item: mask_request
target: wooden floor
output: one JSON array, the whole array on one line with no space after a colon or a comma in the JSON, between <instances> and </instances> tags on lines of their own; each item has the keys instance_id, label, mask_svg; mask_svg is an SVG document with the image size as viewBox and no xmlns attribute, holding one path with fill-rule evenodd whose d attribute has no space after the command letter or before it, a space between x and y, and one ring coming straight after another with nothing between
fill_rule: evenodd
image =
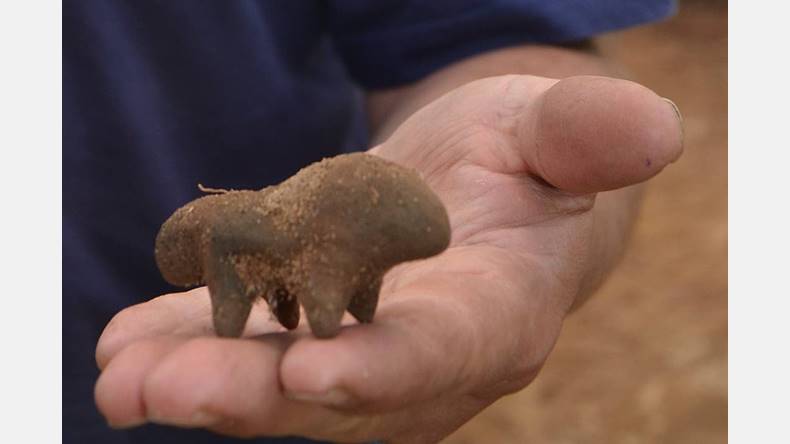
<instances>
[{"instance_id":1,"label":"wooden floor","mask_svg":"<svg viewBox=\"0 0 790 444\"><path fill-rule=\"evenodd\" d=\"M588 305L567 320L558 345L538 379L523 391L499 401L447 439L447 443L721 443L727 440L727 17L726 2L681 2L679 15L667 22L609 35L603 41L604 50L631 72L632 78L677 102L684 116L686 137L685 156L652 182L631 247L620 267Z\"/></svg>"}]
</instances>

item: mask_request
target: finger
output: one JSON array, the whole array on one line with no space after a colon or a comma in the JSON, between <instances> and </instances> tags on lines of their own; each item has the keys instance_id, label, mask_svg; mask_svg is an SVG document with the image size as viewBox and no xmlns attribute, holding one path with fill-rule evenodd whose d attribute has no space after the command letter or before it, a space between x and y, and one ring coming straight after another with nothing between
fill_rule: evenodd
<instances>
[{"instance_id":1,"label":"finger","mask_svg":"<svg viewBox=\"0 0 790 444\"><path fill-rule=\"evenodd\" d=\"M374 425L365 423L362 419L344 415L327 408L286 399L280 387L279 363L288 344L297 337L293 334L277 334L255 339L234 339L210 337L189 339L146 371L135 371L136 374L145 373L144 379L133 382L139 392L147 420L156 423L190 428L195 427L207 428L224 434L241 437L297 435L318 438L349 439L349 436L365 436Z\"/></svg>"},{"instance_id":2,"label":"finger","mask_svg":"<svg viewBox=\"0 0 790 444\"><path fill-rule=\"evenodd\" d=\"M282 350L267 342L251 340L235 340L208 337L192 339L168 356L147 374L139 388L148 417L152 422L189 427L214 427L234 423L240 434L253 425L242 423L254 416L260 420L254 426L256 431L268 431L275 435L278 424L274 418L282 418L283 409L278 395L276 365Z\"/></svg>"},{"instance_id":3,"label":"finger","mask_svg":"<svg viewBox=\"0 0 790 444\"><path fill-rule=\"evenodd\" d=\"M95 398L100 411L114 428L125 428L151 422L188 428L207 428L223 434L241 437L295 435L346 442L360 442L393 437L393 442L435 442L459 426L490 402L472 397L463 398L445 397L436 401L378 415L356 416L342 413L317 405L292 401L283 397L278 381L278 367L287 339L270 337L260 340L232 340L217 338L159 338L137 342L120 352L101 375L95 389Z\"/></svg>"},{"instance_id":4,"label":"finger","mask_svg":"<svg viewBox=\"0 0 790 444\"><path fill-rule=\"evenodd\" d=\"M604 77L580 76L560 80L524 108L524 118L519 129L519 146L526 161L543 179L561 190L577 193L590 193L615 189L642 182L654 176L670 163L678 159L682 152L682 124L676 107L647 88L632 82ZM515 77L513 81L528 83L528 79Z\"/></svg>"},{"instance_id":5,"label":"finger","mask_svg":"<svg viewBox=\"0 0 790 444\"><path fill-rule=\"evenodd\" d=\"M555 187L568 192L583 194L615 189L647 180L681 155L683 134L680 114L674 105L643 86L624 80L593 76L579 76L558 80L526 75L510 75L477 80L451 92L415 113L383 144L373 148L370 152L419 169L430 186L445 194L453 191L452 184L441 183L448 178L441 173L452 167L471 163L481 165L491 171L510 174L527 172L536 175Z\"/></svg>"},{"instance_id":6,"label":"finger","mask_svg":"<svg viewBox=\"0 0 790 444\"><path fill-rule=\"evenodd\" d=\"M278 334L252 339L161 337L140 341L125 348L114 357L102 374L96 387L97 404L110 423L117 427L127 427L147 421L184 427L203 427L225 434L244 437L255 436L301 435L314 438L359 441L399 436L408 441L423 440L432 433L437 434L431 442L448 433L490 401L476 396L466 396L455 400L452 391L437 389L445 392L440 403L412 405L408 408L376 414L357 415L340 412L320 404L295 401L284 396L281 389L283 353L293 341L314 341L306 331L301 337L293 334ZM369 375L371 384L388 379L388 386L398 381L400 369L381 375ZM342 359L342 354L312 363L333 372L333 360ZM414 372L403 372L403 378L411 378L412 374L439 381L417 365ZM426 379L412 379L412 383L400 387L413 386L419 390L426 388ZM378 358L367 349L360 358ZM462 359L448 364L453 369ZM389 392L389 397L397 397L397 392ZM381 371L376 366L370 371Z\"/></svg>"},{"instance_id":7,"label":"finger","mask_svg":"<svg viewBox=\"0 0 790 444\"><path fill-rule=\"evenodd\" d=\"M170 337L146 341L142 341L129 346L106 366L105 370L101 374L95 386L94 393L96 405L112 427L124 428L143 424L146 420L146 414L141 392L142 382L150 369L156 365L166 355L183 343L185 339Z\"/></svg>"},{"instance_id":8,"label":"finger","mask_svg":"<svg viewBox=\"0 0 790 444\"><path fill-rule=\"evenodd\" d=\"M165 335L175 335L188 337L214 335L212 319L212 310L208 292L204 286L186 292L163 295L141 304L126 308L114 316L102 333L97 344L96 353L97 365L102 368L121 350L127 345L142 339ZM283 330L281 326L270 319L267 306L263 303L253 304L253 312L243 334L245 337Z\"/></svg>"},{"instance_id":9,"label":"finger","mask_svg":"<svg viewBox=\"0 0 790 444\"><path fill-rule=\"evenodd\" d=\"M253 414L262 416L255 426L257 431L276 431L269 423L282 417L278 408L276 367L282 350L260 341L238 341L216 338L199 338L159 337L136 342L117 354L101 374L94 391L97 405L110 424L117 427L138 425L148 421L185 427L217 427L233 425L239 434L245 434L241 422Z\"/></svg>"},{"instance_id":10,"label":"finger","mask_svg":"<svg viewBox=\"0 0 790 444\"><path fill-rule=\"evenodd\" d=\"M436 272L405 285L384 300L373 323L346 328L333 340L304 339L294 344L286 353L281 366L282 384L289 397L358 412L382 412L431 399L442 394L468 394L501 383L504 392L521 386L534 375L553 344L559 328L561 313L549 313L549 304L539 296L558 293L538 281L515 277L514 273L520 273L511 260L505 260L493 252L478 248L475 252L477 261L491 262L487 269L496 270L489 275L477 276L456 272ZM505 326L521 326L521 330L513 331ZM493 294L499 302L491 304Z\"/></svg>"}]
</instances>

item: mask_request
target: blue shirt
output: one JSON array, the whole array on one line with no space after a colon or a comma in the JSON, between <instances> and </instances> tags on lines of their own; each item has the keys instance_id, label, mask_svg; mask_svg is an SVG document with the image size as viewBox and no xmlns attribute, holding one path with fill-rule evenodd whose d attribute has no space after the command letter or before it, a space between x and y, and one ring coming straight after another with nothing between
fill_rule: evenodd
<instances>
[{"instance_id":1,"label":"blue shirt","mask_svg":"<svg viewBox=\"0 0 790 444\"><path fill-rule=\"evenodd\" d=\"M93 350L104 325L122 308L177 289L169 287L158 274L153 257L153 242L160 224L178 207L200 195L197 183L219 188L256 189L282 181L308 163L346 151L366 148L367 138L361 90L391 87L413 82L454 61L499 47L530 42L565 42L583 39L603 32L662 18L674 12L672 0L557 0L447 0L157 1L68 0L63 11L63 432L65 443L90 442L207 443L236 441L201 431L149 426L123 431L109 429L93 404L93 386L98 375Z\"/></svg>"}]
</instances>

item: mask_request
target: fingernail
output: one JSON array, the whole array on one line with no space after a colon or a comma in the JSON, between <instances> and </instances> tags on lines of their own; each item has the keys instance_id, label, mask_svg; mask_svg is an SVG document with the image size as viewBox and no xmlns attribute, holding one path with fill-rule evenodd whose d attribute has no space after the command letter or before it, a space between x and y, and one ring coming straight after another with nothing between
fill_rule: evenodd
<instances>
[{"instance_id":1,"label":"fingernail","mask_svg":"<svg viewBox=\"0 0 790 444\"><path fill-rule=\"evenodd\" d=\"M662 97L662 99L671 105L678 119L681 123L682 124L684 119L677 105L671 100L665 97Z\"/></svg>"},{"instance_id":2,"label":"fingernail","mask_svg":"<svg viewBox=\"0 0 790 444\"><path fill-rule=\"evenodd\" d=\"M124 422L108 422L108 426L113 429L121 430L123 429L127 429L143 425L147 422L143 417L136 419Z\"/></svg>"},{"instance_id":3,"label":"fingernail","mask_svg":"<svg viewBox=\"0 0 790 444\"><path fill-rule=\"evenodd\" d=\"M325 392L317 393L295 392L286 392L285 397L292 400L319 404L327 406L338 407L345 407L354 403L354 398L344 390L337 388Z\"/></svg>"},{"instance_id":4,"label":"fingernail","mask_svg":"<svg viewBox=\"0 0 790 444\"><path fill-rule=\"evenodd\" d=\"M680 157L685 148L685 135L684 120L682 115L677 105L671 100L665 97L662 97L663 100L669 104L670 104L678 120L680 128L680 138L681 136L680 145L680 149L671 161L672 162L677 161Z\"/></svg>"}]
</instances>

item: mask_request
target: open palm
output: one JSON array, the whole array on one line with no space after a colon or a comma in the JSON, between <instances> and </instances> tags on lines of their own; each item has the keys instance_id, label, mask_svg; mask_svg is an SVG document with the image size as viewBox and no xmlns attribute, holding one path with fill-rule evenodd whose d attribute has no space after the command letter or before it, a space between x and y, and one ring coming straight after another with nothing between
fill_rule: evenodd
<instances>
[{"instance_id":1,"label":"open palm","mask_svg":"<svg viewBox=\"0 0 790 444\"><path fill-rule=\"evenodd\" d=\"M242 339L217 338L212 334L210 301L205 289L167 295L122 311L110 322L97 346L97 360L103 371L96 387L97 404L111 423L124 427L149 421L188 427L202 427L237 436L297 435L343 441L383 440L430 443L443 437L502 395L521 389L535 377L554 344L567 311L608 266L596 208L596 193L625 187L649 179L681 154L681 130L672 108L652 92L634 83L598 77L581 77L557 80L528 76L504 76L479 80L454 90L411 116L388 140L370 152L418 170L447 207L453 231L451 247L438 257L399 265L386 275L374 323L348 326L333 340L316 340L303 328L287 333L268 317L264 303L255 308Z\"/></svg>"}]
</instances>

